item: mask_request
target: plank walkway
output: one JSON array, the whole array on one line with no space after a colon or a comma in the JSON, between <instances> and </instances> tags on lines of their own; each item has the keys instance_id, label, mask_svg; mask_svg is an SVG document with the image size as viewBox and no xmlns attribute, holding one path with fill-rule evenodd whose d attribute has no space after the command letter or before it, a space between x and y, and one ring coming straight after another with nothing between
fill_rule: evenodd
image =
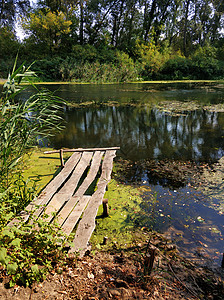
<instances>
[{"instance_id":1,"label":"plank walkway","mask_svg":"<svg viewBox=\"0 0 224 300\"><path fill-rule=\"evenodd\" d=\"M119 147L107 148L73 149L63 150L63 152L74 152L64 165L62 150L45 152L50 153L59 152L63 168L58 175L47 185L36 200L28 205L25 211L20 214L20 218L13 219L8 225L12 226L21 222L21 217L24 222L28 221L31 211L34 219L42 218L43 214L48 214L46 221L50 224L55 216L62 230L68 235L72 232L78 222L78 225L75 233L74 246L69 252L79 252L82 257L88 248L88 242L95 228L95 220L99 207L102 202L106 188L111 178L111 174L113 165L113 160ZM98 178L94 192L90 195L85 194L89 187Z\"/></svg>"}]
</instances>

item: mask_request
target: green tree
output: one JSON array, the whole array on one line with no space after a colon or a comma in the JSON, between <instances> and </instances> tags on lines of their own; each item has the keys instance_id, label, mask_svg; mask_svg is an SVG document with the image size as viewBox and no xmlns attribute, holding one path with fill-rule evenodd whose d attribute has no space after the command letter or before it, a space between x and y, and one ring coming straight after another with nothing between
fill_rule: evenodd
<instances>
[{"instance_id":1,"label":"green tree","mask_svg":"<svg viewBox=\"0 0 224 300\"><path fill-rule=\"evenodd\" d=\"M1 48L0 55L0 59L5 59L5 57L9 57L12 58L12 56L15 57L19 47L19 43L14 32L10 30L11 29L7 27L4 27L0 28L0 50Z\"/></svg>"},{"instance_id":2,"label":"green tree","mask_svg":"<svg viewBox=\"0 0 224 300\"><path fill-rule=\"evenodd\" d=\"M49 9L42 10L38 9L30 13L27 17L23 19L23 28L32 33L36 37L39 42L45 42L49 50L50 55L53 51L58 49L61 43L63 35L66 35L70 33L70 26L72 23L71 21L67 20L65 14L61 11L57 12L53 12Z\"/></svg>"}]
</instances>

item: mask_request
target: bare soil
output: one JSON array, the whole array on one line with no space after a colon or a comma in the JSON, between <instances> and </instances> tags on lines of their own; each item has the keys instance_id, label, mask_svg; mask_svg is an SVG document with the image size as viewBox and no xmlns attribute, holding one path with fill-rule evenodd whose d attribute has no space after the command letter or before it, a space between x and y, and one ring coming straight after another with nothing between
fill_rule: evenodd
<instances>
[{"instance_id":1,"label":"bare soil","mask_svg":"<svg viewBox=\"0 0 224 300\"><path fill-rule=\"evenodd\" d=\"M89 253L84 258L80 259L74 256L70 256L63 267L54 271L48 276L46 280L38 284L34 284L32 288L15 285L14 288L7 289L7 276L1 275L0 292L0 299L30 300L43 299L81 299L165 299L224 299L224 294L223 269L210 270L204 267L200 267L180 256L174 244L164 238L163 236L156 233L144 232L146 239L144 243L139 243L127 249L111 249L106 252L102 251L100 252L94 251ZM153 262L153 254L155 250L155 258ZM150 262L154 264L150 270Z\"/></svg>"}]
</instances>

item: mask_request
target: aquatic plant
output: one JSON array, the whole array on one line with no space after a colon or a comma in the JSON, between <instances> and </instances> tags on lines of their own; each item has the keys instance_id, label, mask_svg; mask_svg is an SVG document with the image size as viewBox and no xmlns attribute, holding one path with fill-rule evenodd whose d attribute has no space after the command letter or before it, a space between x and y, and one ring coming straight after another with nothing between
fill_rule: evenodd
<instances>
[{"instance_id":1,"label":"aquatic plant","mask_svg":"<svg viewBox=\"0 0 224 300\"><path fill-rule=\"evenodd\" d=\"M26 87L20 85L23 82L32 84L31 79L35 74L30 69L30 67L26 68L24 64L16 69L16 61L13 68L13 69L6 82L3 87L0 104L0 174L1 182L4 182L4 185L9 186L9 179L14 171L26 149L34 145L36 139L50 134L56 130L60 130L63 121L61 116L63 101L46 89L38 90L36 86L32 85L34 90L30 97L24 100L24 91Z\"/></svg>"},{"instance_id":2,"label":"aquatic plant","mask_svg":"<svg viewBox=\"0 0 224 300\"><path fill-rule=\"evenodd\" d=\"M62 124L62 118L61 114L63 105L63 101L55 96L47 90L38 90L33 84L32 87L34 91L27 99L23 98L26 87L20 84L23 82L32 84L31 79L35 74L23 64L16 70L16 61L12 71L3 87L0 100L0 181L0 199L1 203L0 212L0 273L8 276L10 286L20 283L24 285L32 285L33 282L43 280L48 271L63 260L64 256L63 248L64 240L62 233L58 232L58 228L57 224L48 225L44 220L30 222L30 223L12 227L6 227L7 223L20 211L24 209L29 202L33 200L36 194L36 188L35 184L29 185L22 175L23 171L19 167L25 152L34 145L37 138L44 137L61 128Z\"/></svg>"}]
</instances>

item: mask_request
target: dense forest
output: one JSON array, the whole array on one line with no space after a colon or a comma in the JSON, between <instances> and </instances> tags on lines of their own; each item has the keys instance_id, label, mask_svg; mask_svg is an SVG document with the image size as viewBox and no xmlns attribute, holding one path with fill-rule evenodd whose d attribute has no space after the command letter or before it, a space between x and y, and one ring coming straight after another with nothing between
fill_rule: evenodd
<instances>
[{"instance_id":1,"label":"dense forest","mask_svg":"<svg viewBox=\"0 0 224 300\"><path fill-rule=\"evenodd\" d=\"M222 79L224 75L224 35L223 31L224 17L224 0L82 0L38 0L34 2L27 0L1 0L0 5L0 77L6 77L18 51L21 62L26 60L27 64L35 61L32 68L36 71L40 80L56 80L84 82L121 82L138 80L185 79ZM18 26L24 31L24 38L21 42L17 37L16 30Z\"/></svg>"}]
</instances>

